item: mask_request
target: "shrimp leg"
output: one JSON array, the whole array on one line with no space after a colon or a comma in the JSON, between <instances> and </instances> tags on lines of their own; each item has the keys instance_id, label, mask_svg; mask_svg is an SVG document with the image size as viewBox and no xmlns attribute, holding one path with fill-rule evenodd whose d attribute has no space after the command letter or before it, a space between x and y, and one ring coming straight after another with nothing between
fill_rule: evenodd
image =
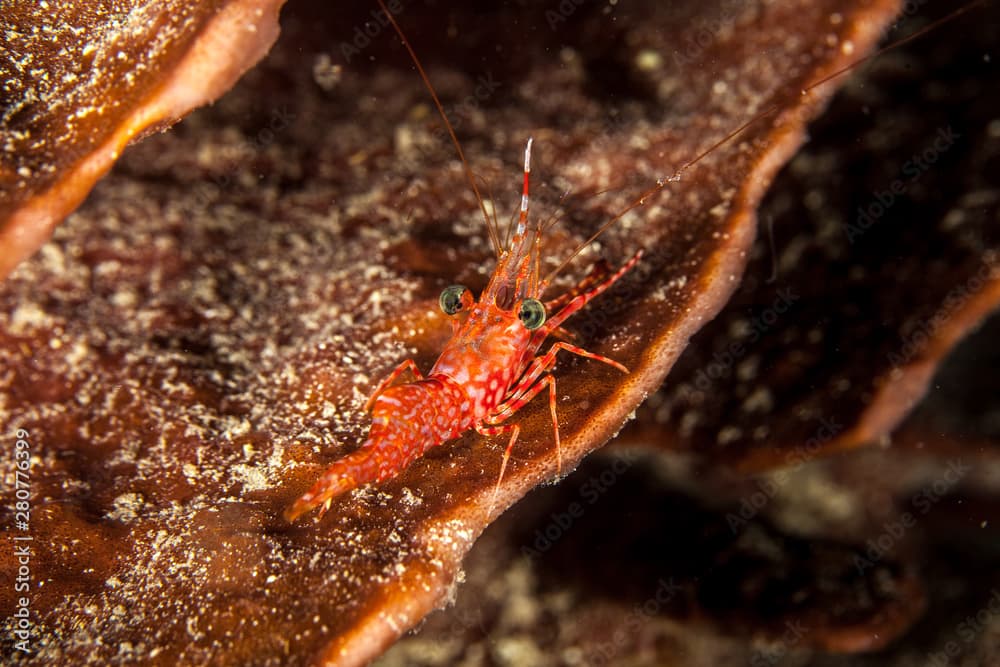
<instances>
[{"instance_id":1,"label":"shrimp leg","mask_svg":"<svg viewBox=\"0 0 1000 667\"><path fill-rule=\"evenodd\" d=\"M550 409L553 425L557 456L557 472L561 475L561 448L556 408L557 398L555 377L548 375L538 380L545 373L551 370L555 364L557 351L564 350L588 358L606 363L625 373L629 372L623 365L607 357L583 349L571 344L561 341L554 344L545 355L535 358L523 375L519 383L514 387L506 400L497 406L493 414L486 418L485 423L500 424L529 402L548 384L550 391ZM513 439L505 453L501 473L501 478L513 443Z\"/></svg>"},{"instance_id":2,"label":"shrimp leg","mask_svg":"<svg viewBox=\"0 0 1000 667\"><path fill-rule=\"evenodd\" d=\"M556 410L556 387L555 378L549 375L536 382L534 378L529 382L522 381L518 386L528 385L522 390L515 389L516 393L499 406L497 412L486 418L483 423L475 425L476 431L485 436L503 434L508 432L512 434L509 442L504 452L498 479L491 498L490 507L491 513L502 481L509 458L520 431L520 424L502 424L502 422L510 418L517 409L531 401L543 389L548 385L550 397L550 410L553 424L555 444L559 466L561 471L561 448L557 415ZM485 423L492 420L493 424Z\"/></svg>"},{"instance_id":3,"label":"shrimp leg","mask_svg":"<svg viewBox=\"0 0 1000 667\"><path fill-rule=\"evenodd\" d=\"M369 412L378 396L382 394L400 375L408 369L413 373L418 382L425 379L415 363L412 359L405 359L385 378L380 382L367 401L365 405L365 411Z\"/></svg>"}]
</instances>

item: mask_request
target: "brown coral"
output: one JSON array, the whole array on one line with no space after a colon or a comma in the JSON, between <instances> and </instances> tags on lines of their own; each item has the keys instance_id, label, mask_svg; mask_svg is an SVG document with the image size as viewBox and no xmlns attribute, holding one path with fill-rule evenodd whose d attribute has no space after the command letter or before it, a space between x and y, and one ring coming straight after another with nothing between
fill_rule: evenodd
<instances>
[{"instance_id":1,"label":"brown coral","mask_svg":"<svg viewBox=\"0 0 1000 667\"><path fill-rule=\"evenodd\" d=\"M478 215L418 82L390 35L367 24L367 41L355 37L371 13L357 8L332 20L322 7L305 7L286 18L284 43L231 94L174 129L136 146L38 256L20 267L2 288L5 427L28 430L34 461L32 532L43 546L34 562L43 585L36 596L38 661L302 664L318 658L354 664L376 655L448 596L463 556L488 521L486 504L500 462L497 444L470 436L440 448L390 483L344 497L318 525L287 527L279 513L328 462L358 443L367 425L360 405L375 381L407 355L426 369L447 329L433 307L440 288L456 279L479 288L491 264ZM558 368L564 461L576 462L614 433L645 394L654 390L691 335L719 309L738 284L753 234L752 211L779 164L791 154L824 89L802 99L795 91L867 50L894 7L851 9L802 5L721 7L706 15L649 3L602 12L585 6L553 16L546 9L520 8L516 14L459 7L401 14L475 163L501 193L517 174L517 157L529 132L538 145L536 213L560 211L560 192L573 191L547 252L555 260L652 183L739 125L754 110L778 104L786 113L760 123L689 171L681 185L650 201L602 239L601 255L620 260L641 243L649 249L640 271L571 323L584 346L623 361L633 372L623 380L607 369L569 359ZM521 415L525 431L502 490L505 506L556 472L546 409L534 404ZM700 22L724 27L703 45L690 30ZM900 590L910 590L909 571L899 570ZM315 24L340 33L318 37ZM3 571L16 566L4 553Z\"/></svg>"},{"instance_id":2,"label":"brown coral","mask_svg":"<svg viewBox=\"0 0 1000 667\"><path fill-rule=\"evenodd\" d=\"M46 4L23 1L4 4L4 48L0 53L0 77L3 81L2 148L0 160L0 280L49 238L53 228L81 203L96 181L109 170L129 142L170 124L229 89L238 77L267 52L277 36L277 12L284 0L239 0L231 2L104 2Z\"/></svg>"}]
</instances>

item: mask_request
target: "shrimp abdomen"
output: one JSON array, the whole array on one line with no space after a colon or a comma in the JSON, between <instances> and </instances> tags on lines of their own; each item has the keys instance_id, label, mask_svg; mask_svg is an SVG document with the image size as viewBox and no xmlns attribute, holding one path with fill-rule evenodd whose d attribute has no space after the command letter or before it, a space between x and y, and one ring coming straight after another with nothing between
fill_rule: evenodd
<instances>
[{"instance_id":1,"label":"shrimp abdomen","mask_svg":"<svg viewBox=\"0 0 1000 667\"><path fill-rule=\"evenodd\" d=\"M362 485L381 482L396 475L429 449L459 435L472 425L472 419L462 411L468 401L462 389L450 379L433 377L388 388L376 398L372 410L373 418L369 437L358 449L330 465L317 482L284 513L289 522L320 505L328 506L333 499Z\"/></svg>"}]
</instances>

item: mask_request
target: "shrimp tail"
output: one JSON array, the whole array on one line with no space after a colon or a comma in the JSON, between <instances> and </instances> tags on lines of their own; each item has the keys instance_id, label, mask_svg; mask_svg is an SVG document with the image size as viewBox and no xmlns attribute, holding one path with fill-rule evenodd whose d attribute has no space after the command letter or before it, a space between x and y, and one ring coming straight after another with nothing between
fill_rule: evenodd
<instances>
[{"instance_id":1,"label":"shrimp tail","mask_svg":"<svg viewBox=\"0 0 1000 667\"><path fill-rule=\"evenodd\" d=\"M399 470L406 467L423 451L423 447L400 447L397 437L383 428L373 427L368 439L358 449L330 465L314 485L285 511L284 516L289 522L293 522L306 513L324 504L320 517L335 498L356 488L371 483L379 483L397 474Z\"/></svg>"},{"instance_id":2,"label":"shrimp tail","mask_svg":"<svg viewBox=\"0 0 1000 667\"><path fill-rule=\"evenodd\" d=\"M370 437L359 449L333 463L307 492L297 499L283 514L289 522L294 522L304 514L321 505L328 506L333 499L366 483L379 481L379 457L380 442Z\"/></svg>"},{"instance_id":3,"label":"shrimp tail","mask_svg":"<svg viewBox=\"0 0 1000 667\"><path fill-rule=\"evenodd\" d=\"M468 428L470 424L451 425L445 421L434 405L436 397L438 404L442 401L442 393L446 395L445 407L461 401L464 396L457 387L444 386L439 378L432 378L388 388L374 400L372 426L367 439L358 449L333 463L313 486L284 512L285 519L292 522L311 510L323 506L322 514L335 498L360 486L384 481L397 475L431 447L439 444Z\"/></svg>"}]
</instances>

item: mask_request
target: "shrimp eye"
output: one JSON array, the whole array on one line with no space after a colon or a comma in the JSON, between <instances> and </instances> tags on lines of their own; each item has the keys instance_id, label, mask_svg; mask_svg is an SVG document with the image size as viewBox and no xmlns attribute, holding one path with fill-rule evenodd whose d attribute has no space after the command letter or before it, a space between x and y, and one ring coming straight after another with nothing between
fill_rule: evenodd
<instances>
[{"instance_id":1,"label":"shrimp eye","mask_svg":"<svg viewBox=\"0 0 1000 667\"><path fill-rule=\"evenodd\" d=\"M472 296L468 289L462 285L451 285L443 290L439 298L439 304L442 311L448 315L453 315L472 303Z\"/></svg>"},{"instance_id":2,"label":"shrimp eye","mask_svg":"<svg viewBox=\"0 0 1000 667\"><path fill-rule=\"evenodd\" d=\"M526 298L521 304L518 314L519 319L526 328L530 330L535 330L542 326L545 321L546 317L545 309L542 303L536 299L530 298Z\"/></svg>"}]
</instances>

